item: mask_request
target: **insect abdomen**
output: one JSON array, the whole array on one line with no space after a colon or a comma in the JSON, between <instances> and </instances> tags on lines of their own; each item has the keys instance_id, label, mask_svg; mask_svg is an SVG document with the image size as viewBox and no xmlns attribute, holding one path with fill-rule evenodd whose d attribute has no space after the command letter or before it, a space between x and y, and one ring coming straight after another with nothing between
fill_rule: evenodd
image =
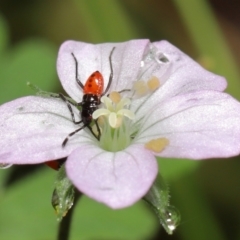
<instances>
[{"instance_id":1,"label":"insect abdomen","mask_svg":"<svg viewBox=\"0 0 240 240\"><path fill-rule=\"evenodd\" d=\"M104 82L102 74L98 71L95 71L97 72L92 73L85 83L84 88L83 90L84 94L94 94L98 96L102 95L104 87Z\"/></svg>"}]
</instances>

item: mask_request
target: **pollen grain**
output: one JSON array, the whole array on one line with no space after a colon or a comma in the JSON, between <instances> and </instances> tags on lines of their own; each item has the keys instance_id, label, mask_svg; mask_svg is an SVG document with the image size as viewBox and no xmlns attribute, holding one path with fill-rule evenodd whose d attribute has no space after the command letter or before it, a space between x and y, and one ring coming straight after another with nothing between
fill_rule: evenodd
<instances>
[{"instance_id":1,"label":"pollen grain","mask_svg":"<svg viewBox=\"0 0 240 240\"><path fill-rule=\"evenodd\" d=\"M112 102L116 104L120 102L121 98L121 97L120 93L119 93L115 91L114 91L110 93L109 96L109 97L112 101Z\"/></svg>"},{"instance_id":2,"label":"pollen grain","mask_svg":"<svg viewBox=\"0 0 240 240\"><path fill-rule=\"evenodd\" d=\"M145 82L146 81L140 80L139 80L135 82L134 81L133 88L138 96L145 96L148 92L148 87Z\"/></svg>"},{"instance_id":3,"label":"pollen grain","mask_svg":"<svg viewBox=\"0 0 240 240\"><path fill-rule=\"evenodd\" d=\"M160 87L160 80L155 76L154 76L147 81L147 85L150 91L154 91L158 88Z\"/></svg>"},{"instance_id":4,"label":"pollen grain","mask_svg":"<svg viewBox=\"0 0 240 240\"><path fill-rule=\"evenodd\" d=\"M163 151L165 147L169 145L169 140L166 138L159 138L151 140L145 144L145 148L149 150L153 151L157 153L159 153Z\"/></svg>"}]
</instances>

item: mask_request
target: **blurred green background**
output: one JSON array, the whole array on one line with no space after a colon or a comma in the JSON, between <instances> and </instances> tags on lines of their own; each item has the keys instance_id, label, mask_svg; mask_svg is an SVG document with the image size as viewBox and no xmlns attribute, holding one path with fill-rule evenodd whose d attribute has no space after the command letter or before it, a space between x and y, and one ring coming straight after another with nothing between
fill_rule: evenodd
<instances>
[{"instance_id":1,"label":"blurred green background","mask_svg":"<svg viewBox=\"0 0 240 240\"><path fill-rule=\"evenodd\" d=\"M76 0L3 0L0 3L0 104L18 97L33 94L26 84L28 80L45 90L57 92L61 89L56 73L55 65L58 48L63 41L70 39L96 43L103 42L117 42L137 38L148 38L152 41L166 39L181 49L209 70L224 76L228 79L229 85L227 91L240 100L240 76L239 72L240 58L240 2L232 0L224 1L212 0ZM114 211L85 197L78 203L74 213L70 240L82 239L89 240L148 240L161 239L184 240L240 240L240 165L239 156L231 159L207 160L199 162L187 160L165 159L159 159L159 165L161 173L170 186L171 201L181 212L182 219L180 225L172 236L168 236L161 227L155 215L143 201L127 209ZM56 172L45 166L15 166L9 169L0 171L0 240L49 240L56 239L58 224L50 202L55 179Z\"/></svg>"}]
</instances>

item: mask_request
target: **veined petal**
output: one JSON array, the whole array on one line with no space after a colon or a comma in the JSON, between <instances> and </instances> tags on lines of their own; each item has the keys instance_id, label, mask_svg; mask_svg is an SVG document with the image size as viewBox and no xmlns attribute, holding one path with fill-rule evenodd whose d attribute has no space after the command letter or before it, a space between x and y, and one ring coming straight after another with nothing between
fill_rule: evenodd
<instances>
[{"instance_id":1,"label":"veined petal","mask_svg":"<svg viewBox=\"0 0 240 240\"><path fill-rule=\"evenodd\" d=\"M136 79L141 61L145 52L149 47L150 43L149 40L131 40L131 41L120 43L116 43L92 44L74 41L67 41L61 45L58 55L57 66L58 75L65 90L75 101L80 102L82 99L82 92L76 81L75 70L75 63L72 54L74 54L78 62L78 79L84 84L90 75L97 70L101 72L104 78L105 89L109 81L110 71L109 55L113 48L116 47L112 55L113 79L109 92L113 89L116 91L120 91L124 89L128 89L131 85L133 79Z\"/></svg>"},{"instance_id":2,"label":"veined petal","mask_svg":"<svg viewBox=\"0 0 240 240\"><path fill-rule=\"evenodd\" d=\"M151 94L137 100L132 102L131 108L135 113L136 109L139 116L145 116L148 109L152 109L153 107L158 108L161 103L162 102L172 97L179 95L185 94L190 92L207 90L224 91L227 85L225 78L217 75L206 70L180 50L168 42L166 41L159 41L151 44L152 51L149 52L149 58L153 60L147 63L154 66L157 65L155 69L151 68L144 73L145 78L149 78L153 76L158 76L160 83L160 87L156 91ZM164 57L167 61L160 60Z\"/></svg>"},{"instance_id":3,"label":"veined petal","mask_svg":"<svg viewBox=\"0 0 240 240\"><path fill-rule=\"evenodd\" d=\"M68 156L76 146L76 144L85 143L91 140L84 131L71 139L66 147L62 148L62 143L69 133L79 128L79 125L75 125L72 121L70 113L65 103L60 99L37 97L26 97L6 103L2 105L0 109L0 156L1 162L17 164L29 164L38 163L61 158ZM74 111L74 112L77 117L78 112Z\"/></svg>"},{"instance_id":4,"label":"veined petal","mask_svg":"<svg viewBox=\"0 0 240 240\"><path fill-rule=\"evenodd\" d=\"M67 175L76 187L82 192L88 196L100 202L102 202L114 209L126 207L131 205L143 197L148 191L157 175L158 167L154 156L151 152L146 150L142 145L132 145L123 151L114 153L104 151L96 146L92 145L86 145L78 148L69 156L66 166Z\"/></svg>"},{"instance_id":5,"label":"veined petal","mask_svg":"<svg viewBox=\"0 0 240 240\"><path fill-rule=\"evenodd\" d=\"M161 41L155 42L152 45L157 48L158 54L163 53L170 61L174 63L172 67L172 73L170 78L168 82L172 82L169 87L168 91L170 92L174 91L180 94L189 92L193 91L208 90L223 91L227 88L227 83L225 78L208 71L201 66L195 61L188 56L176 47L170 43L166 41Z\"/></svg>"},{"instance_id":6,"label":"veined petal","mask_svg":"<svg viewBox=\"0 0 240 240\"><path fill-rule=\"evenodd\" d=\"M169 145L160 153L155 155L167 157L198 159L214 158L219 157L228 157L238 155L240 151L240 146L239 142L240 136L240 105L237 101L227 94L213 91L201 91L173 97L164 102L157 108L148 111L147 116L143 122L143 125L136 139L138 143L145 143L152 139L163 137L169 139Z\"/></svg>"}]
</instances>

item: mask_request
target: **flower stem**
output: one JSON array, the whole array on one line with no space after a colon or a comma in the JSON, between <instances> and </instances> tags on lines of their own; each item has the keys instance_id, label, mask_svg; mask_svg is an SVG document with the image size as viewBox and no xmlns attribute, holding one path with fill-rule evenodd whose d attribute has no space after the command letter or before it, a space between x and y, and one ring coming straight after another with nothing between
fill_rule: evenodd
<instances>
[{"instance_id":1,"label":"flower stem","mask_svg":"<svg viewBox=\"0 0 240 240\"><path fill-rule=\"evenodd\" d=\"M80 198L82 194L78 191L76 189L75 194L75 199L73 207L71 208L67 214L61 221L59 225L58 231L57 240L67 240L69 239L72 219L73 213L78 201Z\"/></svg>"}]
</instances>

